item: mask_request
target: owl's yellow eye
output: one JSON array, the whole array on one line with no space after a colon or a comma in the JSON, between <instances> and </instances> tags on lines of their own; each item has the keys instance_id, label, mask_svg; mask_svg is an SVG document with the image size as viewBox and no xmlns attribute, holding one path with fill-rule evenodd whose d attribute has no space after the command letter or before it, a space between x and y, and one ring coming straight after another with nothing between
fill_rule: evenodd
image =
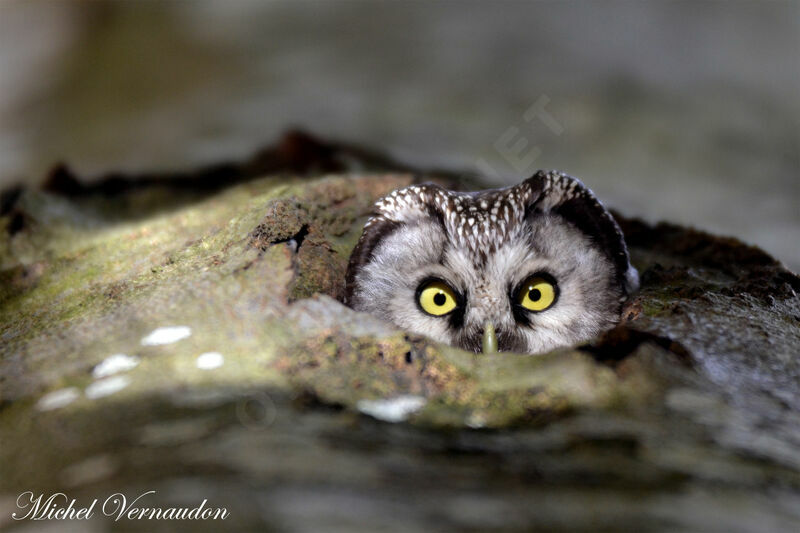
<instances>
[{"instance_id":1,"label":"owl's yellow eye","mask_svg":"<svg viewBox=\"0 0 800 533\"><path fill-rule=\"evenodd\" d=\"M540 276L532 276L525 281L520 287L518 291L517 298L519 305L528 310L536 312L545 310L550 307L555 301L557 295L555 283L548 280Z\"/></svg>"},{"instance_id":2,"label":"owl's yellow eye","mask_svg":"<svg viewBox=\"0 0 800 533\"><path fill-rule=\"evenodd\" d=\"M454 310L457 306L457 300L455 292L446 284L440 281L432 281L423 285L418 292L418 302L423 311L431 315L438 316L442 316L447 314Z\"/></svg>"}]
</instances>

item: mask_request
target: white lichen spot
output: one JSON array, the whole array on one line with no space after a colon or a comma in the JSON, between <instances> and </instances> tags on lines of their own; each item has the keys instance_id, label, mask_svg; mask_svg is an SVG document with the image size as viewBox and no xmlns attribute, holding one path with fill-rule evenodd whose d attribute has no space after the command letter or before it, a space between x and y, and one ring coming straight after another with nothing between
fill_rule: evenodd
<instances>
[{"instance_id":1,"label":"white lichen spot","mask_svg":"<svg viewBox=\"0 0 800 533\"><path fill-rule=\"evenodd\" d=\"M79 397L80 395L79 391L73 387L61 389L46 394L40 398L36 405L36 408L41 411L47 411L57 409L65 406L71 403Z\"/></svg>"},{"instance_id":2,"label":"white lichen spot","mask_svg":"<svg viewBox=\"0 0 800 533\"><path fill-rule=\"evenodd\" d=\"M485 415L481 413L477 412L473 412L468 418L466 422L469 427L474 429L485 428L487 421Z\"/></svg>"},{"instance_id":3,"label":"white lichen spot","mask_svg":"<svg viewBox=\"0 0 800 533\"><path fill-rule=\"evenodd\" d=\"M163 345L173 343L191 336L191 328L187 326L172 326L158 328L142 339L141 344L147 346Z\"/></svg>"},{"instance_id":4,"label":"white lichen spot","mask_svg":"<svg viewBox=\"0 0 800 533\"><path fill-rule=\"evenodd\" d=\"M358 410L377 419L389 422L400 422L406 419L411 414L419 410L425 405L426 401L425 397L410 395L403 395L391 399L371 400L360 400L357 405Z\"/></svg>"},{"instance_id":5,"label":"white lichen spot","mask_svg":"<svg viewBox=\"0 0 800 533\"><path fill-rule=\"evenodd\" d=\"M224 363L224 356L218 352L209 352L201 354L197 357L196 364L197 368L204 370L212 370L221 367Z\"/></svg>"},{"instance_id":6,"label":"white lichen spot","mask_svg":"<svg viewBox=\"0 0 800 533\"><path fill-rule=\"evenodd\" d=\"M93 368L92 373L93 378L98 379L110 376L122 372L128 371L136 367L139 363L139 358L135 356L129 356L125 354L115 354L110 356Z\"/></svg>"},{"instance_id":7,"label":"white lichen spot","mask_svg":"<svg viewBox=\"0 0 800 533\"><path fill-rule=\"evenodd\" d=\"M121 375L99 380L89 385L84 391L87 398L92 399L96 399L114 394L127 387L131 381L127 376Z\"/></svg>"}]
</instances>

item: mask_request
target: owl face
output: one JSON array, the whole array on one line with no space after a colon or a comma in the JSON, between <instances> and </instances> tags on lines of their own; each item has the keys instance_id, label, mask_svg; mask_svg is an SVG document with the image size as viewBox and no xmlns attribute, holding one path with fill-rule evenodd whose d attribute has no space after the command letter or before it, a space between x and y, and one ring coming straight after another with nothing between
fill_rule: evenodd
<instances>
[{"instance_id":1,"label":"owl face","mask_svg":"<svg viewBox=\"0 0 800 533\"><path fill-rule=\"evenodd\" d=\"M580 181L557 172L539 173L515 187L472 193L453 192L431 184L412 186L392 193L379 201L352 255L347 275L346 303L357 310L368 312L411 332L479 353L493 330L499 350L536 354L587 340L618 323L622 303L637 284L636 272L630 265L622 234L611 216Z\"/></svg>"}]
</instances>

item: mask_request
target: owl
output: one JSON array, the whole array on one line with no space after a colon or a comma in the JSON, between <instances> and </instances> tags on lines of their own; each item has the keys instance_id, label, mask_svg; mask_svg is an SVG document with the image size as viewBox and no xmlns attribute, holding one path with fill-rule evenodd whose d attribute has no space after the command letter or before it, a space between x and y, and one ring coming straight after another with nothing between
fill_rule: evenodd
<instances>
[{"instance_id":1,"label":"owl","mask_svg":"<svg viewBox=\"0 0 800 533\"><path fill-rule=\"evenodd\" d=\"M346 275L345 303L354 309L374 315L408 331L473 352L505 351L536 354L586 341L619 323L623 303L638 286L638 272L632 267L622 232L612 216L580 180L556 171L541 172L513 187L473 192L455 192L433 184L414 185L393 192L378 201L351 256Z\"/></svg>"}]
</instances>

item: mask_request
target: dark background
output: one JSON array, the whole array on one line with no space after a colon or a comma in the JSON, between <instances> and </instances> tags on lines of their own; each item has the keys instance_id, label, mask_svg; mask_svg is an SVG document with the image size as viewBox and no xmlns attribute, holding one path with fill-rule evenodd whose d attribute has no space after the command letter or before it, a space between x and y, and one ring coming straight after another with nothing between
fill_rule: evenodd
<instances>
[{"instance_id":1,"label":"dark background","mask_svg":"<svg viewBox=\"0 0 800 533\"><path fill-rule=\"evenodd\" d=\"M36 183L55 162L64 160L87 179L110 170L133 171L179 169L230 158L244 158L291 126L380 148L410 163L468 169L498 183L514 183L539 168L559 168L583 179L606 202L628 214L689 224L758 244L798 271L800 260L800 2L454 2L422 3L333 1L257 2L0 2L0 187L15 182ZM550 115L546 119L525 114L537 101Z\"/></svg>"}]
</instances>

